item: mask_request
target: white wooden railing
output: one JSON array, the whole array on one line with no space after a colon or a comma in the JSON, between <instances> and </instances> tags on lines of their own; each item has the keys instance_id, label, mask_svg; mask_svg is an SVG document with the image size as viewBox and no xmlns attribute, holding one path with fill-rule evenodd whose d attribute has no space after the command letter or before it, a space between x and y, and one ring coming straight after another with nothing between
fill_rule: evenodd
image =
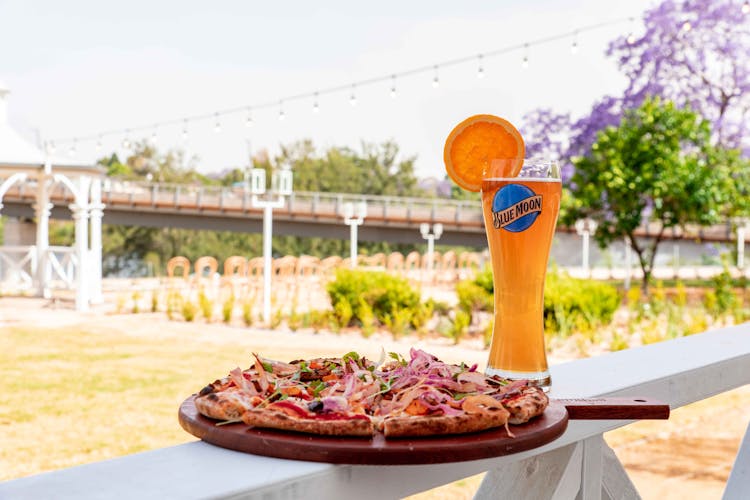
<instances>
[{"instance_id":1,"label":"white wooden railing","mask_svg":"<svg viewBox=\"0 0 750 500\"><path fill-rule=\"evenodd\" d=\"M410 466L344 466L268 458L227 450L200 441L0 483L0 498L111 499L219 498L284 499L386 499L406 496L488 470L476 498L559 499L639 498L620 461L602 438L603 433L630 423L623 421L571 421L565 433L555 441L533 450L498 458L446 464ZM750 323L729 328L553 366L553 397L641 396L659 399L676 408L750 383ZM724 499L750 499L750 438L746 435L728 482Z\"/></svg>"},{"instance_id":2,"label":"white wooden railing","mask_svg":"<svg viewBox=\"0 0 750 500\"><path fill-rule=\"evenodd\" d=\"M0 282L4 282L13 288L24 289L31 288L37 267L37 255L36 246L0 246Z\"/></svg>"}]
</instances>

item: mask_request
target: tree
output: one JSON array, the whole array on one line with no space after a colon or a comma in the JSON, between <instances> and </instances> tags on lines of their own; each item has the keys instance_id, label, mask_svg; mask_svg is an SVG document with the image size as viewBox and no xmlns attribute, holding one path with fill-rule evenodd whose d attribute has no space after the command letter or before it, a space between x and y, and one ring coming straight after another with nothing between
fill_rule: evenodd
<instances>
[{"instance_id":1,"label":"tree","mask_svg":"<svg viewBox=\"0 0 750 500\"><path fill-rule=\"evenodd\" d=\"M643 14L643 31L641 35L628 34L611 41L606 54L615 60L628 80L622 96L604 96L595 103L589 113L577 120L570 119L567 127L558 122L567 115L535 111L524 118L525 126L543 133L533 134L527 146L530 150L550 148L555 136L545 132L547 124L566 130L569 136L568 147L560 154L565 163L576 156L585 155L597 138L598 131L618 124L626 110L637 108L650 96L659 96L682 106L688 105L712 124L713 142L728 148L741 148L745 157L750 156L750 37L750 14L743 14L741 3L733 0L666 0Z\"/></svg>"},{"instance_id":2,"label":"tree","mask_svg":"<svg viewBox=\"0 0 750 500\"><path fill-rule=\"evenodd\" d=\"M716 223L736 209L734 202L743 186L734 174L743 170L738 150L730 150L712 144L710 123L688 108L678 108L673 102L665 102L658 98L647 98L639 108L627 111L618 127L608 127L600 132L588 155L573 159L575 171L570 184L572 203L561 218L564 224L571 225L578 219L589 217L599 222L594 237L601 246L623 238L627 239L638 258L644 277L642 287L646 294L657 249L667 229L693 223L707 226ZM645 220L658 223L658 231L650 242L636 238L636 230Z\"/></svg>"}]
</instances>

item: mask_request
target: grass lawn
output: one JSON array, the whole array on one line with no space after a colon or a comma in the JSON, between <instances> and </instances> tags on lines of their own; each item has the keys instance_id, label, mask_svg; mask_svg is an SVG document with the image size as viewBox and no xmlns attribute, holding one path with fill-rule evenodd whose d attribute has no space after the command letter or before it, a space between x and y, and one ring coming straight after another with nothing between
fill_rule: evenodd
<instances>
[{"instance_id":1,"label":"grass lawn","mask_svg":"<svg viewBox=\"0 0 750 500\"><path fill-rule=\"evenodd\" d=\"M237 346L213 344L211 356L207 356L198 343L189 340L165 342L163 338L131 337L115 332L81 330L77 328L45 329L7 328L0 336L0 378L5 385L0 397L0 427L3 436L0 451L0 481L194 440L177 423L177 409L186 396L200 389L202 384L219 376L217 368L237 366Z\"/></svg>"}]
</instances>

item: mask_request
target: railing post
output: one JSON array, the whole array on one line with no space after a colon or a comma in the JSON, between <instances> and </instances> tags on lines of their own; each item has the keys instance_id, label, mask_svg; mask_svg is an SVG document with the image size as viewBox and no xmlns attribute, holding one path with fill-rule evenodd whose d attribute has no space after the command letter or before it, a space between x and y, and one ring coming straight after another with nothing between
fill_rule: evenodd
<instances>
[{"instance_id":1,"label":"railing post","mask_svg":"<svg viewBox=\"0 0 750 500\"><path fill-rule=\"evenodd\" d=\"M179 206L180 188L180 187L181 186L177 185L175 190L174 199L174 204L175 208Z\"/></svg>"},{"instance_id":2,"label":"railing post","mask_svg":"<svg viewBox=\"0 0 750 500\"><path fill-rule=\"evenodd\" d=\"M199 210L201 207L203 190L202 186L197 189L196 196L196 206Z\"/></svg>"},{"instance_id":3,"label":"railing post","mask_svg":"<svg viewBox=\"0 0 750 500\"><path fill-rule=\"evenodd\" d=\"M158 193L158 185L154 183L151 187L151 206L154 207L156 206L156 200Z\"/></svg>"},{"instance_id":4,"label":"railing post","mask_svg":"<svg viewBox=\"0 0 750 500\"><path fill-rule=\"evenodd\" d=\"M222 187L220 191L219 200L219 210L222 211L224 210L225 200L226 188Z\"/></svg>"}]
</instances>

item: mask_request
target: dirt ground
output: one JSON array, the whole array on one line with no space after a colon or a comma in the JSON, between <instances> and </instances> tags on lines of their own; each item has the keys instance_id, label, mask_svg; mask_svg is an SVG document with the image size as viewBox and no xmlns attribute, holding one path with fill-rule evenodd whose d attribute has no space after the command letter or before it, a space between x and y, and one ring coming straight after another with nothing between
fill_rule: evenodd
<instances>
[{"instance_id":1,"label":"dirt ground","mask_svg":"<svg viewBox=\"0 0 750 500\"><path fill-rule=\"evenodd\" d=\"M668 422L640 422L609 433L605 437L623 463L643 498L660 500L694 498L707 499L720 498L741 440L750 420L750 385L740 388L674 411ZM487 354L479 342L471 339L455 346L448 339L407 337L396 341L386 334L376 334L366 339L354 331L339 334L298 331L292 335L268 335L267 331L220 324L170 322L163 314L111 315L111 307L100 307L88 313L75 313L69 305L53 304L38 299L0 298L0 332L7 326L54 327L81 325L114 329L130 336L159 336L165 339L184 337L187 333L207 343L237 343L251 346L270 357L290 358L322 355L345 350L357 350L376 358L381 349L405 352L413 345L424 348L448 361L485 363ZM417 496L421 498L470 498L479 482L479 476ZM563 361L565 357L552 354L551 363Z\"/></svg>"}]
</instances>

